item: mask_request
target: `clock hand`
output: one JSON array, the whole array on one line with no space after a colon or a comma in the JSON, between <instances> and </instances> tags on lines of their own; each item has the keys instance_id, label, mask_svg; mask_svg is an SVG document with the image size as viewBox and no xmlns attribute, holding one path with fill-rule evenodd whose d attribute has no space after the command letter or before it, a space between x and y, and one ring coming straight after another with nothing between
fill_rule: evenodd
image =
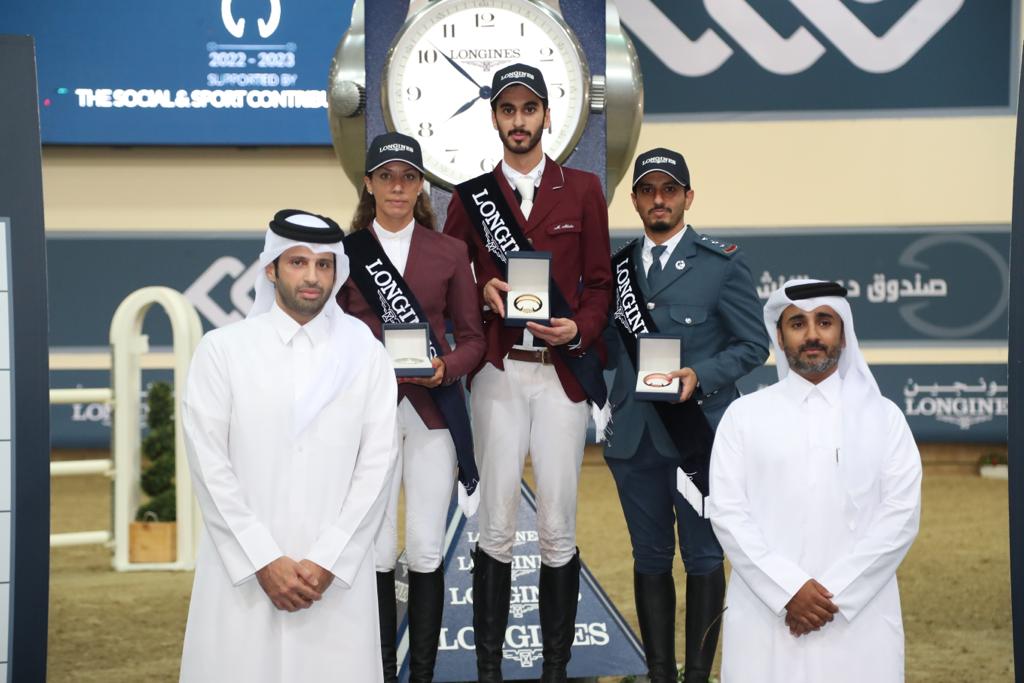
<instances>
[{"instance_id":1,"label":"clock hand","mask_svg":"<svg viewBox=\"0 0 1024 683\"><path fill-rule=\"evenodd\" d=\"M439 53L461 74L471 82L478 88L483 88L472 78L460 65L438 48L434 46L438 53Z\"/></svg>"},{"instance_id":2,"label":"clock hand","mask_svg":"<svg viewBox=\"0 0 1024 683\"><path fill-rule=\"evenodd\" d=\"M457 116L471 108L475 103L479 101L480 97L475 97L461 106L453 115L449 117L449 120Z\"/></svg>"}]
</instances>

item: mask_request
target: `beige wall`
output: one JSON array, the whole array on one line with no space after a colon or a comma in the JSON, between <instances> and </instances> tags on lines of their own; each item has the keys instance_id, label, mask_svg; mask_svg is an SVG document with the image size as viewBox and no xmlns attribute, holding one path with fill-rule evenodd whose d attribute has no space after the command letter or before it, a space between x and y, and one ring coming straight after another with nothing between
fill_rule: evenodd
<instances>
[{"instance_id":1,"label":"beige wall","mask_svg":"<svg viewBox=\"0 0 1024 683\"><path fill-rule=\"evenodd\" d=\"M1009 116L981 118L897 119L708 123L646 125L642 131L639 150L661 145L676 148L686 155L697 197L687 220L699 227L797 227L926 224L1005 223L1010 219L1013 158L1014 120ZM628 181L619 185L610 218L613 227L636 225L636 217L628 200Z\"/></svg>"},{"instance_id":2,"label":"beige wall","mask_svg":"<svg viewBox=\"0 0 1024 683\"><path fill-rule=\"evenodd\" d=\"M752 122L646 123L637 149L668 145L685 153L698 197L687 219L702 229L726 227L794 227L932 224L1005 223L1010 221L1014 134L1012 116ZM296 207L330 215L344 224L351 215L356 195L329 148L292 148L288 149L49 147L43 153L44 193L47 230L261 230L277 208ZM629 229L637 226L626 179L619 186L609 213L612 228Z\"/></svg>"},{"instance_id":3,"label":"beige wall","mask_svg":"<svg viewBox=\"0 0 1024 683\"><path fill-rule=\"evenodd\" d=\"M282 208L301 208L341 219L351 215L356 196L329 148L161 148L47 147L43 153L43 173L45 218L48 231L83 230L249 230L262 231L275 211Z\"/></svg>"}]
</instances>

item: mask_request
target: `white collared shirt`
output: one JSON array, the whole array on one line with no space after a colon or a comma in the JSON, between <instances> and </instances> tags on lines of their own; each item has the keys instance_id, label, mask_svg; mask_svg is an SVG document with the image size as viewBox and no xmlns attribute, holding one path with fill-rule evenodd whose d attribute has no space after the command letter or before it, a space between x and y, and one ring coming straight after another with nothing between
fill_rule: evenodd
<instances>
[{"instance_id":1,"label":"white collared shirt","mask_svg":"<svg viewBox=\"0 0 1024 683\"><path fill-rule=\"evenodd\" d=\"M667 247L661 256L661 266L664 271L667 267L668 261L682 237L689 228L689 225L685 225L683 229L662 244ZM641 255L641 258L645 274L648 273L653 261L652 249L657 245L645 234Z\"/></svg>"},{"instance_id":2,"label":"white collared shirt","mask_svg":"<svg viewBox=\"0 0 1024 683\"><path fill-rule=\"evenodd\" d=\"M840 374L837 370L820 382L815 384L807 380L794 371L790 371L786 378L785 390L799 403L806 403L812 400L812 393L824 398L829 407L836 407L840 405L841 398L842 382Z\"/></svg>"},{"instance_id":3,"label":"white collared shirt","mask_svg":"<svg viewBox=\"0 0 1024 683\"><path fill-rule=\"evenodd\" d=\"M408 225L396 232L391 232L384 228L374 219L372 227L383 249L397 271L404 275L409 253L415 220L410 221Z\"/></svg>"},{"instance_id":4,"label":"white collared shirt","mask_svg":"<svg viewBox=\"0 0 1024 683\"><path fill-rule=\"evenodd\" d=\"M781 383L784 391L806 411L807 418L808 448L814 453L813 458L837 463L840 456L838 452L842 439L842 380L838 370L817 384L812 383L792 370Z\"/></svg>"},{"instance_id":5,"label":"white collared shirt","mask_svg":"<svg viewBox=\"0 0 1024 683\"><path fill-rule=\"evenodd\" d=\"M301 325L278 305L276 299L270 310L270 322L285 345L292 344L298 332L303 332L312 346L318 346L327 342L330 331L330 322L323 310L305 325Z\"/></svg>"},{"instance_id":6,"label":"white collared shirt","mask_svg":"<svg viewBox=\"0 0 1024 683\"><path fill-rule=\"evenodd\" d=\"M501 163L501 168L504 176L511 187L516 190L516 180L520 178L530 178L533 182L535 188L540 186L546 162L546 157L542 155L541 160L535 167L525 174L518 171L512 168L503 160Z\"/></svg>"},{"instance_id":7,"label":"white collared shirt","mask_svg":"<svg viewBox=\"0 0 1024 683\"><path fill-rule=\"evenodd\" d=\"M301 325L282 309L276 299L269 312L269 320L284 345L291 347L294 361L295 391L295 401L300 400L316 377L318 368L322 366L323 356L329 352L330 322L323 310L305 325Z\"/></svg>"}]
</instances>

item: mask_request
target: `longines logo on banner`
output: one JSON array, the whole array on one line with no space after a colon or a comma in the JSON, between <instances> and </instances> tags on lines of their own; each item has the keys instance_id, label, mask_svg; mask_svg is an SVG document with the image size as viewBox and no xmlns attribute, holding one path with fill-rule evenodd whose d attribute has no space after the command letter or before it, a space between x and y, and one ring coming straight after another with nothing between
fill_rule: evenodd
<instances>
[{"instance_id":1,"label":"longines logo on banner","mask_svg":"<svg viewBox=\"0 0 1024 683\"><path fill-rule=\"evenodd\" d=\"M510 617L519 620L539 610L539 587L536 583L522 584L518 583L521 578L537 572L541 566L541 556L535 552L527 554L514 554L512 560L512 581L509 608ZM504 659L514 661L521 667L532 669L542 658L542 641L539 623L514 623L507 626L503 654ZM473 626L463 626L458 628L443 627L439 639L439 651L474 651ZM592 646L603 647L609 644L609 630L606 622L576 623L574 647ZM448 589L448 604L453 608L467 608L473 604L473 590L471 585L449 585ZM514 547L530 546L527 550L535 549L539 539L539 533L534 529L516 531ZM472 571L472 561L467 555L459 554L453 558L453 564L449 570L467 574ZM465 531L466 548L478 542L479 535L478 531ZM582 603L583 597L581 592L577 598Z\"/></svg>"},{"instance_id":2,"label":"longines logo on banner","mask_svg":"<svg viewBox=\"0 0 1024 683\"><path fill-rule=\"evenodd\" d=\"M512 585L510 595L510 604L509 611L510 615L517 619L522 619L525 614L539 610L539 587L535 585ZM449 604L454 606L467 605L473 605L473 591L472 586L462 589L456 585L448 588L449 594ZM460 563L464 558L459 557Z\"/></svg>"},{"instance_id":3,"label":"longines logo on banner","mask_svg":"<svg viewBox=\"0 0 1024 683\"><path fill-rule=\"evenodd\" d=\"M522 667L532 667L541 660L542 648L540 624L515 624L507 627L503 652L504 659L515 661ZM591 646L604 647L609 644L608 626L604 621L591 623L576 623L575 630L574 648ZM437 650L442 651L463 650L472 652L475 648L472 626L465 626L454 630L448 627L442 627Z\"/></svg>"},{"instance_id":4,"label":"longines logo on banner","mask_svg":"<svg viewBox=\"0 0 1024 683\"><path fill-rule=\"evenodd\" d=\"M673 0L632 0L622 8L621 19L645 50L640 50L649 113L700 111L778 111L978 106L1010 106L1009 70L1014 42L1010 32L1013 0L885 0L706 0L684 3ZM669 83L672 75L693 79L715 75L715 81L695 94L692 81ZM921 75L942 71L958 83L928 84ZM709 97L720 102L686 102ZM877 77L904 73L888 81ZM821 92L795 92L817 87ZM763 76L788 79L770 81ZM803 81L792 78L807 74ZM958 93L941 92L958 88ZM777 88L760 87L770 83Z\"/></svg>"},{"instance_id":5,"label":"longines logo on banner","mask_svg":"<svg viewBox=\"0 0 1024 683\"><path fill-rule=\"evenodd\" d=\"M1008 417L1008 386L980 378L974 384L957 381L947 385L935 383L931 384L920 384L909 378L903 391L904 399L904 412L907 417L931 417L940 422L954 425L965 431L976 425L991 421L995 417Z\"/></svg>"}]
</instances>

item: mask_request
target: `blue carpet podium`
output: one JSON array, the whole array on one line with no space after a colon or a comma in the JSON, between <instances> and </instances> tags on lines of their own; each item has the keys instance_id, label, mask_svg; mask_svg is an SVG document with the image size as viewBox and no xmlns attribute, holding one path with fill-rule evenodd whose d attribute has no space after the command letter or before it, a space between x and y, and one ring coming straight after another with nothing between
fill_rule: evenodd
<instances>
[{"instance_id":1,"label":"blue carpet podium","mask_svg":"<svg viewBox=\"0 0 1024 683\"><path fill-rule=\"evenodd\" d=\"M539 617L538 586L541 564L539 551L535 499L524 481L518 515L512 572L512 589L509 618L504 647L503 674L505 680L537 680L541 674L542 646ZM445 569L445 608L434 680L440 683L476 681L476 671L472 617L472 563L470 552L478 537L476 517L468 519L452 504L446 540ZM568 669L570 679L646 673L640 642L588 569L581 563L580 595L576 621L576 636ZM398 596L399 645L398 656L401 683L408 680L408 638L406 617L408 573L404 552L396 569L396 592Z\"/></svg>"}]
</instances>

